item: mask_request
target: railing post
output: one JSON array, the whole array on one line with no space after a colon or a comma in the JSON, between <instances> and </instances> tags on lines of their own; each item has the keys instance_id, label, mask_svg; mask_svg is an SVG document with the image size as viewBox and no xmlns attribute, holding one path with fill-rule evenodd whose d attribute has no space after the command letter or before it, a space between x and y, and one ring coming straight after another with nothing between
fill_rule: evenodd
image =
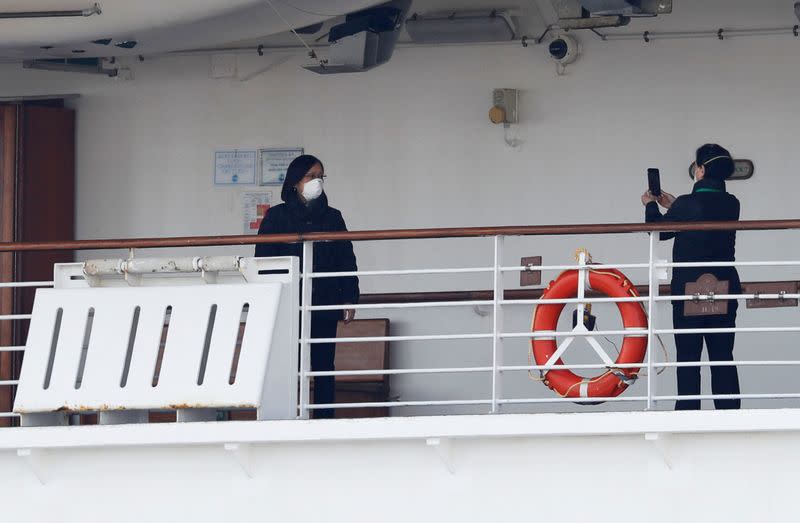
<instances>
[{"instance_id":1,"label":"railing post","mask_svg":"<svg viewBox=\"0 0 800 523\"><path fill-rule=\"evenodd\" d=\"M579 301L577 305L577 318L579 318L577 325L582 325L587 304L583 301L585 298L589 272L586 266L589 261L587 258L587 252L581 251L578 255L578 265L584 268L578 269L578 282L577 297Z\"/></svg>"},{"instance_id":2,"label":"railing post","mask_svg":"<svg viewBox=\"0 0 800 523\"><path fill-rule=\"evenodd\" d=\"M501 335L503 331L503 312L502 301L504 298L504 290L502 266L502 252L504 241L504 236L494 236L494 243L493 293L493 345L492 368L492 396L491 413L500 413L500 408L499 399L502 395L502 386L501 377L499 369L503 364L503 341Z\"/></svg>"},{"instance_id":3,"label":"railing post","mask_svg":"<svg viewBox=\"0 0 800 523\"><path fill-rule=\"evenodd\" d=\"M312 304L312 279L310 275L313 271L313 241L304 241L302 251L301 297L300 308L301 325L300 334L300 405L299 418L304 419L309 419L310 389L310 379L307 375L310 371L311 335L311 312L309 308Z\"/></svg>"},{"instance_id":4,"label":"railing post","mask_svg":"<svg viewBox=\"0 0 800 523\"><path fill-rule=\"evenodd\" d=\"M647 410L653 410L655 405L653 398L655 394L655 379L653 363L653 352L654 354L653 342L655 325L655 299L659 291L654 264L655 260L656 232L649 232L649 239L648 286L647 317L648 321L647 340Z\"/></svg>"}]
</instances>

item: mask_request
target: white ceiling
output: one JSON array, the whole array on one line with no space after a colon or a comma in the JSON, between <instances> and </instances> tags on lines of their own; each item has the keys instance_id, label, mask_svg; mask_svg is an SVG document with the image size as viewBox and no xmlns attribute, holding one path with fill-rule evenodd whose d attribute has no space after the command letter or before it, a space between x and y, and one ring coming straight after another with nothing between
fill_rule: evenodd
<instances>
[{"instance_id":1,"label":"white ceiling","mask_svg":"<svg viewBox=\"0 0 800 523\"><path fill-rule=\"evenodd\" d=\"M287 25L276 16L266 0L99 0L103 15L81 18L0 20L0 60L61 56L118 56L126 54L150 55L179 50L265 45L270 46L297 45L295 37L287 32ZM606 33L623 32L708 30L721 27L740 28L787 27L798 23L793 11L794 0L674 0L674 13L650 19L634 19L628 27L602 30ZM555 22L555 13L549 0L414 0L412 12L490 8L512 8L517 15L519 35L538 36L547 24ZM311 42L318 38L324 44L326 30L340 15L382 2L379 0L271 0L291 26L298 27L328 20L324 29L315 35L304 37ZM81 9L90 7L95 0L0 0L0 12L60 9ZM92 39L137 40L138 45L130 50L91 44ZM84 50L83 54L74 54L72 50ZM43 51L40 46L55 46Z\"/></svg>"},{"instance_id":2,"label":"white ceiling","mask_svg":"<svg viewBox=\"0 0 800 523\"><path fill-rule=\"evenodd\" d=\"M510 10L514 15L518 36L527 35L540 35L549 22L543 22L551 13L541 13L538 3L546 4L545 8L549 8L549 0L503 0L414 0L410 12L424 13L439 11L450 11L505 9ZM281 47L298 45L297 38L290 33L285 32L257 39L244 39L232 42L227 47L241 48L246 47L254 47L260 44L266 47ZM325 23L324 27L317 34L302 37L309 43L313 43L317 39L321 45L327 43L326 34L330 26L340 22L342 18L334 18ZM404 34L399 41L407 41L411 40ZM551 18L555 19L554 11Z\"/></svg>"},{"instance_id":3,"label":"white ceiling","mask_svg":"<svg viewBox=\"0 0 800 523\"><path fill-rule=\"evenodd\" d=\"M794 0L673 0L674 10L672 14L651 18L635 18L628 26L611 29L601 29L600 33L637 33L667 31L702 31L723 28L729 29L790 27L798 23L793 11ZM414 0L411 12L425 12L447 10L460 10L484 8L511 8L516 14L518 34L536 37L540 36L547 25L556 22L557 18L550 0ZM280 33L271 36L253 39L244 39L231 42L229 47L254 47L260 44L270 47L292 46L298 43L293 34ZM332 19L318 34L303 38L311 43L318 37L323 44L328 27L338 20ZM583 30L578 33L579 38L600 38ZM400 41L409 41L405 34Z\"/></svg>"},{"instance_id":4,"label":"white ceiling","mask_svg":"<svg viewBox=\"0 0 800 523\"><path fill-rule=\"evenodd\" d=\"M82 50L81 57L133 54L155 54L181 49L218 46L246 38L254 38L285 31L288 25L278 17L265 0L98 0L103 14L88 17L21 19L0 19L0 57L13 58L30 58L36 56L77 56L72 50ZM272 0L288 23L297 26L315 23L337 15L360 9L380 2L380 0ZM94 0L0 0L0 12L85 9L93 5ZM115 41L136 40L138 46L129 50L89 43L102 38L110 38ZM41 46L54 46L42 51Z\"/></svg>"}]
</instances>

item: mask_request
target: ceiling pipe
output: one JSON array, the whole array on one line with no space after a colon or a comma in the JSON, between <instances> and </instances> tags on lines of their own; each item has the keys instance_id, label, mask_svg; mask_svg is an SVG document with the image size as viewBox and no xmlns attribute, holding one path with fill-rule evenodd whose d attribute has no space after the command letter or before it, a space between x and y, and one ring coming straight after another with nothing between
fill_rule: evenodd
<instances>
[{"instance_id":1,"label":"ceiling pipe","mask_svg":"<svg viewBox=\"0 0 800 523\"><path fill-rule=\"evenodd\" d=\"M86 17L103 14L99 4L95 3L92 7L79 10L43 11L17 12L0 12L0 19L15 19L38 18L74 17Z\"/></svg>"},{"instance_id":2,"label":"ceiling pipe","mask_svg":"<svg viewBox=\"0 0 800 523\"><path fill-rule=\"evenodd\" d=\"M714 39L723 40L734 37L779 36L791 36L800 37L800 27L787 27L740 29L711 29L703 31L673 31L663 32L653 31L597 34L604 41L626 41L641 40L647 42L654 40L681 39ZM300 45L285 45L271 46L263 45L261 46L208 48L174 51L166 54L171 55L182 55L255 52L260 47L262 53L291 52L306 50ZM502 42L457 43L445 44L418 44L411 42L401 42L397 44L397 48L429 48L452 47L484 47L489 46L508 47L521 45L525 47L542 43L535 37L527 36L513 40ZM328 46L311 46L316 49L323 49Z\"/></svg>"},{"instance_id":3,"label":"ceiling pipe","mask_svg":"<svg viewBox=\"0 0 800 523\"><path fill-rule=\"evenodd\" d=\"M264 44L257 46L206 48L171 51L164 55L169 56L196 55L256 52L261 51L261 55L269 53L293 53L297 51L306 51L305 47L301 45L283 45L269 46ZM457 47L518 47L538 44L536 37L526 36L512 40L499 42L468 42L435 44L407 42L399 42L395 48L434 48ZM317 45L309 45L314 50L326 50L330 45Z\"/></svg>"},{"instance_id":4,"label":"ceiling pipe","mask_svg":"<svg viewBox=\"0 0 800 523\"><path fill-rule=\"evenodd\" d=\"M793 36L798 37L798 26L792 27L759 28L747 29L726 29L722 28L702 31L669 31L665 32L653 31L649 31L634 33L606 33L601 36L604 41L620 41L641 40L648 42L654 40L677 39L701 39L705 38L723 40L734 37L777 36Z\"/></svg>"}]
</instances>

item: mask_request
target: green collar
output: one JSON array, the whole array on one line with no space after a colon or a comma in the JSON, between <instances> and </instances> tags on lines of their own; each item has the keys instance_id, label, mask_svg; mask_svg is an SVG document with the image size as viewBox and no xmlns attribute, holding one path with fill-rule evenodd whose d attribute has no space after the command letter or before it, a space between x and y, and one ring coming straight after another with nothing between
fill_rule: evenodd
<instances>
[{"instance_id":1,"label":"green collar","mask_svg":"<svg viewBox=\"0 0 800 523\"><path fill-rule=\"evenodd\" d=\"M697 193L720 193L724 192L723 190L711 188L699 188L694 191Z\"/></svg>"}]
</instances>

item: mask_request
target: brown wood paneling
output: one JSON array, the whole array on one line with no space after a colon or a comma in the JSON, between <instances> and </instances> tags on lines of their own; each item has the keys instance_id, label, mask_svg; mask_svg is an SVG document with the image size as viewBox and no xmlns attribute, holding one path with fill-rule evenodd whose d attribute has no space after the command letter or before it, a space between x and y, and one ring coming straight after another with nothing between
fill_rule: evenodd
<instances>
[{"instance_id":1,"label":"brown wood paneling","mask_svg":"<svg viewBox=\"0 0 800 523\"><path fill-rule=\"evenodd\" d=\"M385 341L356 343L340 342L336 344L335 367L337 371L381 370L389 369L389 343ZM389 375L360 375L358 376L336 376L336 403L388 402L389 388ZM337 338L372 337L383 337L390 335L390 319L366 319L364 320L355 320L347 324L339 322L337 330ZM335 418L389 417L388 407L363 407L350 409L336 409Z\"/></svg>"},{"instance_id":2,"label":"brown wood paneling","mask_svg":"<svg viewBox=\"0 0 800 523\"><path fill-rule=\"evenodd\" d=\"M16 233L18 241L66 241L74 239L75 193L75 125L74 112L68 109L36 106L26 106L21 109L19 160L17 204L20 210ZM72 251L61 252L55 250L20 254L17 272L23 281L52 279L52 263L73 261Z\"/></svg>"},{"instance_id":3,"label":"brown wood paneling","mask_svg":"<svg viewBox=\"0 0 800 523\"><path fill-rule=\"evenodd\" d=\"M176 422L177 418L175 411L150 411L148 418L150 423L165 423Z\"/></svg>"},{"instance_id":4,"label":"brown wood paneling","mask_svg":"<svg viewBox=\"0 0 800 523\"><path fill-rule=\"evenodd\" d=\"M0 105L0 242L14 241L15 179L16 165L16 107L12 105ZM0 253L0 281L5 282L11 281L13 277L13 253ZM3 352L0 355L0 380L8 380L13 378L13 353ZM11 314L13 310L13 289L0 289L0 314ZM13 323L3 320L0 324L0 346L9 346L13 344ZM13 390L9 387L0 387L0 411L7 412L12 409ZM0 426L7 426L11 424L11 419L0 419Z\"/></svg>"},{"instance_id":5,"label":"brown wood paneling","mask_svg":"<svg viewBox=\"0 0 800 523\"><path fill-rule=\"evenodd\" d=\"M18 242L50 242L74 240L75 192L75 112L66 108L24 105L20 107L17 173L17 220L15 234ZM73 261L73 251L46 250L37 252L20 252L15 255L15 277L17 281L39 281L52 279L53 264ZM25 289L15 293L15 310L19 313L29 313L32 309L35 290ZM24 344L27 337L28 322L18 322L14 335L16 344Z\"/></svg>"},{"instance_id":6,"label":"brown wood paneling","mask_svg":"<svg viewBox=\"0 0 800 523\"><path fill-rule=\"evenodd\" d=\"M252 421L257 419L257 411L254 409L246 409L244 410L240 410L230 411L228 419L231 421Z\"/></svg>"},{"instance_id":7,"label":"brown wood paneling","mask_svg":"<svg viewBox=\"0 0 800 523\"><path fill-rule=\"evenodd\" d=\"M778 282L755 284L742 284L744 294L758 294L762 295L767 294L793 294L800 291L800 282ZM755 309L768 308L797 307L800 302L796 299L766 299L760 298L746 300L746 307Z\"/></svg>"},{"instance_id":8,"label":"brown wood paneling","mask_svg":"<svg viewBox=\"0 0 800 523\"><path fill-rule=\"evenodd\" d=\"M380 369L381 370L388 369L389 360L388 347L388 342L384 341L355 343L347 342L337 342L335 352L335 369L341 371L356 371ZM362 320L355 320L347 324L341 321L337 325L337 338L374 337L385 337L389 335L389 319L366 319ZM386 375L358 375L354 376L336 376L337 390L340 384L353 383L386 383Z\"/></svg>"}]
</instances>

